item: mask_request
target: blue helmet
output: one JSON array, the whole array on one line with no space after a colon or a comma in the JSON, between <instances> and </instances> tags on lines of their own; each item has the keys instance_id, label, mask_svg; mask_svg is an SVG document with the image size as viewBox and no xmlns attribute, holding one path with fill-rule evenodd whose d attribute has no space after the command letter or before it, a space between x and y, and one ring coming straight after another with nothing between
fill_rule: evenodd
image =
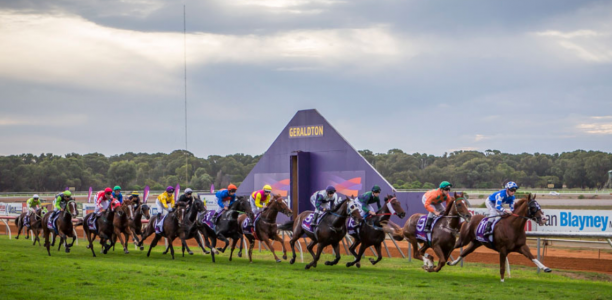
<instances>
[{"instance_id":1,"label":"blue helmet","mask_svg":"<svg viewBox=\"0 0 612 300\"><path fill-rule=\"evenodd\" d=\"M519 188L517 184L515 182L511 181L509 181L505 186L506 189L517 189Z\"/></svg>"},{"instance_id":2,"label":"blue helmet","mask_svg":"<svg viewBox=\"0 0 612 300\"><path fill-rule=\"evenodd\" d=\"M329 193L335 193L336 191L335 187L330 185L326 187L326 192Z\"/></svg>"}]
</instances>

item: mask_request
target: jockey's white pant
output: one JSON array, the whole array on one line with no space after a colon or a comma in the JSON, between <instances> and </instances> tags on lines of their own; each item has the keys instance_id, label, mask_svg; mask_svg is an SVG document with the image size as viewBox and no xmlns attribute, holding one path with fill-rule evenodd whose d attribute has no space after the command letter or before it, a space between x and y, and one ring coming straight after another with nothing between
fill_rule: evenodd
<instances>
[{"instance_id":1,"label":"jockey's white pant","mask_svg":"<svg viewBox=\"0 0 612 300\"><path fill-rule=\"evenodd\" d=\"M488 220L489 223L492 223L496 220L493 217L501 215L503 212L503 211L501 212L495 209L495 208L492 203L492 202L487 199L487 201L485 201L485 204L487 208L489 211L489 216L490 218Z\"/></svg>"},{"instance_id":2,"label":"jockey's white pant","mask_svg":"<svg viewBox=\"0 0 612 300\"><path fill-rule=\"evenodd\" d=\"M164 205L158 200L156 200L157 213L162 213L162 215L167 215L168 213L168 209L164 207Z\"/></svg>"},{"instance_id":3,"label":"jockey's white pant","mask_svg":"<svg viewBox=\"0 0 612 300\"><path fill-rule=\"evenodd\" d=\"M250 203L253 214L255 216L265 208L265 206L260 208L259 206L258 208L255 202L255 199L252 198L252 195L249 199L249 203Z\"/></svg>"},{"instance_id":4,"label":"jockey's white pant","mask_svg":"<svg viewBox=\"0 0 612 300\"><path fill-rule=\"evenodd\" d=\"M29 211L28 209L29 212L34 213L36 212L36 207L29 207Z\"/></svg>"},{"instance_id":5,"label":"jockey's white pant","mask_svg":"<svg viewBox=\"0 0 612 300\"><path fill-rule=\"evenodd\" d=\"M108 209L110 202L111 201L106 200L102 200L104 201L101 201L99 206L97 205L94 212L97 214L99 211Z\"/></svg>"},{"instance_id":6,"label":"jockey's white pant","mask_svg":"<svg viewBox=\"0 0 612 300\"><path fill-rule=\"evenodd\" d=\"M216 214L218 214L224 210L223 208L224 207L228 207L230 203L230 200L225 201L221 202L223 203L223 207L221 207L221 206L218 207L216 211Z\"/></svg>"},{"instance_id":7,"label":"jockey's white pant","mask_svg":"<svg viewBox=\"0 0 612 300\"><path fill-rule=\"evenodd\" d=\"M440 213L445 211L445 206L443 203L439 203L437 204L432 204L436 211ZM429 212L427 217L430 218L432 218L436 216L433 212ZM423 205L425 205L427 199L426 199L425 195L423 195L422 200Z\"/></svg>"}]
</instances>

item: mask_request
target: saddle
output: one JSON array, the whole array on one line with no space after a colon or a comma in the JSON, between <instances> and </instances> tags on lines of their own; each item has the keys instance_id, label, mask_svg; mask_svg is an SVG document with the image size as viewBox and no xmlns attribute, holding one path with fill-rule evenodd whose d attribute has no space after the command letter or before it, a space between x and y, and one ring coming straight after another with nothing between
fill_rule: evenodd
<instances>
[{"instance_id":1,"label":"saddle","mask_svg":"<svg viewBox=\"0 0 612 300\"><path fill-rule=\"evenodd\" d=\"M424 232L425 226L427 219L427 215L422 215L417 222L416 231L416 238L419 240L429 243L431 243L432 237L437 221L441 219L441 215L433 219L431 226L431 232Z\"/></svg>"},{"instance_id":2,"label":"saddle","mask_svg":"<svg viewBox=\"0 0 612 300\"><path fill-rule=\"evenodd\" d=\"M478 225L476 229L476 240L486 245L490 245L494 247L494 231L496 224L502 219L499 217L495 217L495 221L493 223L491 227L491 230L492 234L488 236L484 236L486 227L489 219L491 219L488 217L484 217Z\"/></svg>"},{"instance_id":3,"label":"saddle","mask_svg":"<svg viewBox=\"0 0 612 300\"><path fill-rule=\"evenodd\" d=\"M314 225L318 226L326 215L329 213L325 212L318 218L317 224L312 224L312 222L314 218L314 213L310 213L303 221L302 223L302 227L303 229L308 231L309 232L313 232L312 225Z\"/></svg>"}]
</instances>

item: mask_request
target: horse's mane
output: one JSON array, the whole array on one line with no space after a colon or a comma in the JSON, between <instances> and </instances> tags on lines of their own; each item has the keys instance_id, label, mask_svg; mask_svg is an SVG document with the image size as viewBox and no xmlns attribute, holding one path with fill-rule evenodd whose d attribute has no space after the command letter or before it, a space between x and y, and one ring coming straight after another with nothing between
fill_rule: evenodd
<instances>
[{"instance_id":1,"label":"horse's mane","mask_svg":"<svg viewBox=\"0 0 612 300\"><path fill-rule=\"evenodd\" d=\"M518 200L515 204L515 210L517 209L528 202L528 198L522 198Z\"/></svg>"},{"instance_id":2,"label":"horse's mane","mask_svg":"<svg viewBox=\"0 0 612 300\"><path fill-rule=\"evenodd\" d=\"M448 199L447 204L445 210L443 214L443 216L447 216L449 215L451 210L452 210L453 202L454 204L455 198L453 197L449 197L449 201Z\"/></svg>"},{"instance_id":3,"label":"horse's mane","mask_svg":"<svg viewBox=\"0 0 612 300\"><path fill-rule=\"evenodd\" d=\"M182 202L177 202L176 205L177 207L181 206L179 207L186 207L186 203L181 201Z\"/></svg>"}]
</instances>

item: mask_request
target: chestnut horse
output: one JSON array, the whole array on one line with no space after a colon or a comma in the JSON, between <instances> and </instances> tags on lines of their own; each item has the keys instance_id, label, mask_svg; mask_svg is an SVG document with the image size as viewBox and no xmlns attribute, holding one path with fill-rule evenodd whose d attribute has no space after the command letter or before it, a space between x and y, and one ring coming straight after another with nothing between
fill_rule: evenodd
<instances>
[{"instance_id":1,"label":"chestnut horse","mask_svg":"<svg viewBox=\"0 0 612 300\"><path fill-rule=\"evenodd\" d=\"M532 255L529 248L526 243L525 225L528 220L532 220L543 226L546 220L540 206L535 199L535 195L528 194L526 198L519 199L516 204L513 213L508 215L503 215L494 228L493 235L493 245L489 243L482 243L476 239L476 232L479 227L487 224L480 224L484 216L480 215L474 216L469 223L462 224L460 235L455 245L455 249L469 244L464 250L462 254L454 261L447 263L452 266L455 265L472 252L479 247L483 245L498 252L500 256L500 270L501 282L504 282L505 264L507 255L511 252L517 252L522 254L533 262L538 268L542 269L546 272L551 272L551 269L545 266Z\"/></svg>"},{"instance_id":2,"label":"chestnut horse","mask_svg":"<svg viewBox=\"0 0 612 300\"><path fill-rule=\"evenodd\" d=\"M292 215L292 210L290 209L282 198L280 194L276 194L272 198L265 209L261 213L254 221L254 235L248 232L243 232L241 225L240 227L240 232L245 235L249 242L248 254L250 263L252 263L252 250L256 239L264 242L268 247L272 253L277 263L282 261L275 255L275 251L270 241L270 239L280 242L283 253L283 259L287 260L286 250L284 242L278 234L276 219L279 211L289 217ZM238 223L240 226L248 216L246 213L238 217Z\"/></svg>"},{"instance_id":3,"label":"chestnut horse","mask_svg":"<svg viewBox=\"0 0 612 300\"><path fill-rule=\"evenodd\" d=\"M70 252L70 247L72 247L77 237L76 236L73 231L74 227L72 220L74 217L78 216L78 211L76 203L74 199L70 199L72 200L66 201L62 200L60 204L61 210L57 219L57 223L56 227L58 230L60 238L60 247L63 240L65 249L66 254ZM47 249L49 257L50 255L50 245L49 238L51 233L53 229L49 229L47 225L49 219L54 213L48 213L43 217L42 224L45 241L44 245ZM67 237L72 237L73 239L69 245L67 242Z\"/></svg>"},{"instance_id":4,"label":"chestnut horse","mask_svg":"<svg viewBox=\"0 0 612 300\"><path fill-rule=\"evenodd\" d=\"M132 235L134 244L137 245L138 243L137 239L133 234L129 225L129 222L134 220L135 216L133 205L133 201L126 199L116 210L113 222L113 247L118 236L120 241L124 248L124 253L127 254L129 253L127 245L128 245L128 237ZM125 238L125 243L123 238ZM121 235L122 233L123 237Z\"/></svg>"},{"instance_id":5,"label":"chestnut horse","mask_svg":"<svg viewBox=\"0 0 612 300\"><path fill-rule=\"evenodd\" d=\"M416 239L416 229L418 221L424 214L418 213L413 215L408 219L403 228L403 235L411 244L413 248L413 258L424 261L423 268L429 272L439 272L441 268L445 265L455 247L456 237L459 232L461 218L469 222L472 216L471 215L467 201L462 192L455 192L449 201L444 212L432 228L431 241L423 243L422 247L418 248L418 243L423 242ZM433 259L434 258L424 252L431 247L440 261L434 270Z\"/></svg>"},{"instance_id":6,"label":"chestnut horse","mask_svg":"<svg viewBox=\"0 0 612 300\"><path fill-rule=\"evenodd\" d=\"M156 216L154 217L147 227L145 231L145 237L147 237L154 233L155 233L155 237L151 243L147 255L149 257L152 249L156 246L159 240L163 237L167 238L172 258L174 260L174 249L172 244L174 240L179 234L181 230L184 225L184 221L186 212L186 203L182 202L179 202L175 204L176 209L169 213L163 221L163 229L162 233L155 232L155 226L157 222Z\"/></svg>"},{"instance_id":7,"label":"chestnut horse","mask_svg":"<svg viewBox=\"0 0 612 300\"><path fill-rule=\"evenodd\" d=\"M306 246L313 258L313 261L305 266L306 269L317 266L317 263L324 248L332 244L336 257L334 261L326 261L325 264L329 266L337 264L340 259L340 253L339 244L345 236L347 232L346 223L347 218L351 217L358 224L362 223L363 219L357 206L353 199L346 198L338 203L333 203L333 207L330 208L329 213L325 218L321 217L319 224L316 228L317 233L311 232L303 229L302 224L305 218L308 218L314 211L305 211L299 214L295 220L281 225L281 229L289 230L293 230L293 237L289 242L292 250L293 256L289 264L295 263L296 257L295 246L295 242L304 235L310 238L311 242ZM313 251L314 245L318 245L316 256Z\"/></svg>"},{"instance_id":8,"label":"chestnut horse","mask_svg":"<svg viewBox=\"0 0 612 300\"><path fill-rule=\"evenodd\" d=\"M347 268L356 264L360 268L360 261L367 248L374 246L377 252L377 260L370 258L370 262L374 265L382 260L381 246L386 236L383 227L387 225L391 215L396 215L402 219L406 214L402 208L400 203L395 196L388 195L385 198L385 205L377 212L375 216L369 218L359 226L358 233L350 235L355 239L355 242L348 248L355 258L355 260L346 264ZM361 244L361 246L358 253L355 252L356 247Z\"/></svg>"}]
</instances>

